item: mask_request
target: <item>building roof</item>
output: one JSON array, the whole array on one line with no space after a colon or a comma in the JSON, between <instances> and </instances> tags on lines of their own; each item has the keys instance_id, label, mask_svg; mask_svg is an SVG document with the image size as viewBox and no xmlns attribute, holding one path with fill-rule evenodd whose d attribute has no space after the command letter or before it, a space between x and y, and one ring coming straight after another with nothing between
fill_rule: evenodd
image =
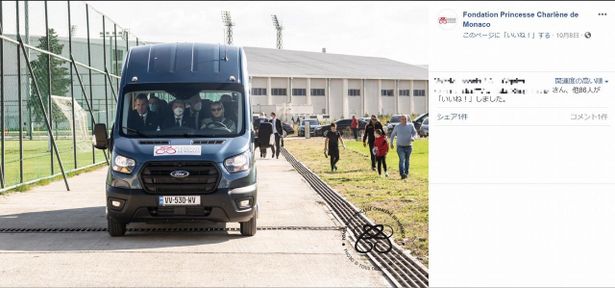
<instances>
[{"instance_id":1,"label":"building roof","mask_svg":"<svg viewBox=\"0 0 615 288\"><path fill-rule=\"evenodd\" d=\"M264 77L300 77L323 78L388 79L411 80L428 80L428 71L425 67L417 66L391 60L386 58L357 56L338 54L289 50L252 47L244 47L248 65L248 71L251 76Z\"/></svg>"}]
</instances>

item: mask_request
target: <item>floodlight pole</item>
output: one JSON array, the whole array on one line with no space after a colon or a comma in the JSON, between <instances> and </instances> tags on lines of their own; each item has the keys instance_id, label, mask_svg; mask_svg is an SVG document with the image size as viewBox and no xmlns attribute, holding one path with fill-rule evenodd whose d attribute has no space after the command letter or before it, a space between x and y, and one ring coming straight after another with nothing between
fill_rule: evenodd
<instances>
[{"instance_id":1,"label":"floodlight pole","mask_svg":"<svg viewBox=\"0 0 615 288\"><path fill-rule=\"evenodd\" d=\"M272 20L277 33L276 32L277 38L277 40L276 45L277 49L282 49L282 32L283 28L280 23L277 17L277 15L272 15Z\"/></svg>"},{"instance_id":2,"label":"floodlight pole","mask_svg":"<svg viewBox=\"0 0 615 288\"><path fill-rule=\"evenodd\" d=\"M29 1L24 1L24 13L25 43L30 45L29 20ZM32 113L30 105L27 105L28 121L28 134L29 140L33 140L33 128ZM27 97L31 97L31 78L27 78L26 93ZM30 56L30 52L28 49L28 56Z\"/></svg>"},{"instance_id":3,"label":"floodlight pole","mask_svg":"<svg viewBox=\"0 0 615 288\"><path fill-rule=\"evenodd\" d=\"M234 25L231 18L230 13L229 11L222 11L222 20L226 28L225 29L225 43L228 45L232 45L233 41L233 33L232 28Z\"/></svg>"}]
</instances>

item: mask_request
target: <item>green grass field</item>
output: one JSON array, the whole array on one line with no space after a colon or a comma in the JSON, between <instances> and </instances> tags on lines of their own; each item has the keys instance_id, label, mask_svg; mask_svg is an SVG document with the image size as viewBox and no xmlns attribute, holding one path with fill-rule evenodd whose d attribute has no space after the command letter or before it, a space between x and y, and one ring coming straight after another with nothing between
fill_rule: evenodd
<instances>
[{"instance_id":1,"label":"green grass field","mask_svg":"<svg viewBox=\"0 0 615 288\"><path fill-rule=\"evenodd\" d=\"M23 180L24 182L48 176L51 176L51 154L48 148L48 142L45 140L23 140ZM5 141L5 149L6 153L5 158L5 186L11 186L20 183L19 172L20 163L19 154L19 141ZM57 140L58 148L63 165L66 171L75 169L75 160L73 156L73 144L71 140ZM93 164L92 159L92 150L86 148L77 149L77 162L78 168L84 167ZM104 153L100 150L96 150L96 163L104 161ZM61 172L57 159L54 153L54 173L60 173ZM82 147L91 144L83 143Z\"/></svg>"},{"instance_id":2,"label":"green grass field","mask_svg":"<svg viewBox=\"0 0 615 288\"><path fill-rule=\"evenodd\" d=\"M410 178L401 181L398 168L398 159L396 151L390 149L387 155L388 178L379 177L377 172L372 171L368 152L369 148L363 147L362 142L348 139L344 139L347 149L340 149L340 160L337 165L338 171L330 172L329 159L325 158L323 153L324 145L324 137L315 137L307 140L298 138L285 140L285 147L299 160L316 173L333 188L361 209L374 208L386 209L399 218L405 232L403 237L397 227L397 223L390 217L378 212L367 212L368 216L378 223L388 224L396 230L394 236L397 242L407 248L421 261L426 265L428 264L428 139L420 139L414 142L410 163Z\"/></svg>"}]
</instances>

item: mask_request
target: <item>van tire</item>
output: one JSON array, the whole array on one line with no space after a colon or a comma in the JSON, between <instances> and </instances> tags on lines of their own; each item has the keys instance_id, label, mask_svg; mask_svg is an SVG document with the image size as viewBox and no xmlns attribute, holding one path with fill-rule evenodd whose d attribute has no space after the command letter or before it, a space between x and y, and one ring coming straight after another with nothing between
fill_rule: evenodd
<instances>
[{"instance_id":1,"label":"van tire","mask_svg":"<svg viewBox=\"0 0 615 288\"><path fill-rule=\"evenodd\" d=\"M246 222L240 222L240 229L241 235L246 236L251 236L255 235L257 230L256 219L256 215L248 221Z\"/></svg>"},{"instance_id":2,"label":"van tire","mask_svg":"<svg viewBox=\"0 0 615 288\"><path fill-rule=\"evenodd\" d=\"M124 236L126 232L126 224L118 221L112 218L108 218L108 223L107 230L110 236L115 237Z\"/></svg>"}]
</instances>

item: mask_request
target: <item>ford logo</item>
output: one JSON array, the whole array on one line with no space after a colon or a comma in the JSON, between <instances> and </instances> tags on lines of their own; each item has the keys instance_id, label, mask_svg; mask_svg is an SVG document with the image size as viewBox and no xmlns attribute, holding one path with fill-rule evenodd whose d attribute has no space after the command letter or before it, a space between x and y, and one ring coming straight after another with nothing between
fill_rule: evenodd
<instances>
[{"instance_id":1,"label":"ford logo","mask_svg":"<svg viewBox=\"0 0 615 288\"><path fill-rule=\"evenodd\" d=\"M191 174L187 171L185 170L175 170L170 173L170 177L171 176L175 178L184 178L189 176Z\"/></svg>"}]
</instances>

